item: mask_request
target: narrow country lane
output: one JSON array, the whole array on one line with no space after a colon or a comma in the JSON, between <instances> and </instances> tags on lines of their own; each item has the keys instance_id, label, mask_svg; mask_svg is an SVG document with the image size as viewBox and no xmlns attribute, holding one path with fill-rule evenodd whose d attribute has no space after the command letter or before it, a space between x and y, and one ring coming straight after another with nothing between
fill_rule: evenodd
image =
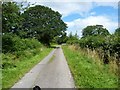
<instances>
[{"instance_id":1,"label":"narrow country lane","mask_svg":"<svg viewBox=\"0 0 120 90\"><path fill-rule=\"evenodd\" d=\"M61 47L55 49L46 57L32 69L19 81L11 88L31 88L37 85L38 86L40 86L42 88L74 88L75 86L74 87L74 82L68 66L64 55L62 50Z\"/></svg>"}]
</instances>

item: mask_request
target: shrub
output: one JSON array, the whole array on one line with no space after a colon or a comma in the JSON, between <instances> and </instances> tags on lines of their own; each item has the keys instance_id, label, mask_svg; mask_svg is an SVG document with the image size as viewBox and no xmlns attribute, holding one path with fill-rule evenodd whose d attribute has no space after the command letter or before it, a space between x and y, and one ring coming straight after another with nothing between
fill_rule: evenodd
<instances>
[{"instance_id":1,"label":"shrub","mask_svg":"<svg viewBox=\"0 0 120 90\"><path fill-rule=\"evenodd\" d=\"M6 34L2 36L2 52L7 53L8 52L12 52L13 50L14 43L13 40L13 35L11 34Z\"/></svg>"},{"instance_id":2,"label":"shrub","mask_svg":"<svg viewBox=\"0 0 120 90\"><path fill-rule=\"evenodd\" d=\"M2 45L3 49L3 53L11 52L15 52L22 51L29 49L34 49L42 46L42 44L37 40L33 38L21 39L19 36L11 34L5 34L5 36L4 34L2 38L3 40L3 44Z\"/></svg>"},{"instance_id":3,"label":"shrub","mask_svg":"<svg viewBox=\"0 0 120 90\"><path fill-rule=\"evenodd\" d=\"M102 56L102 59L106 65L107 64L109 63L109 57L115 57L117 60L118 62L119 60L120 55L119 57L120 53L120 37L117 35L112 35L102 36L98 35L96 36L87 36L89 37L82 38L79 40L79 44L81 48L89 48L89 49L98 51L98 52L100 56L101 58Z\"/></svg>"}]
</instances>

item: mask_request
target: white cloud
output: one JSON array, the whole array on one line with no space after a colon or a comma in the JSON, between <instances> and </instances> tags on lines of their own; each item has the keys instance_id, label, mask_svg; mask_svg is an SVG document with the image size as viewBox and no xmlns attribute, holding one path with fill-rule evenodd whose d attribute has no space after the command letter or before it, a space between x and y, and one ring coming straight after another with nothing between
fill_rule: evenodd
<instances>
[{"instance_id":1,"label":"white cloud","mask_svg":"<svg viewBox=\"0 0 120 90\"><path fill-rule=\"evenodd\" d=\"M108 29L110 33L113 33L116 28L118 27L118 23L113 21L109 18L105 16L90 16L88 17L83 19L79 19L81 18L75 20L71 22L66 22L69 28L68 29L69 32L71 32L72 30L73 34L76 32L76 29L80 37L81 35L81 33L82 29L89 25L94 25L99 24L104 26L104 28Z\"/></svg>"},{"instance_id":2,"label":"white cloud","mask_svg":"<svg viewBox=\"0 0 120 90\"><path fill-rule=\"evenodd\" d=\"M73 13L76 13L82 15L80 16L84 16L86 14L93 8L92 3L84 2L72 2L74 3L68 2L37 2L36 4L47 6L51 8L56 11L57 11L62 14L63 17L65 17Z\"/></svg>"},{"instance_id":3,"label":"white cloud","mask_svg":"<svg viewBox=\"0 0 120 90\"><path fill-rule=\"evenodd\" d=\"M96 6L110 6L116 9L118 8L118 2L96 2Z\"/></svg>"},{"instance_id":4,"label":"white cloud","mask_svg":"<svg viewBox=\"0 0 120 90\"><path fill-rule=\"evenodd\" d=\"M63 0L65 1L57 0L25 0L28 2L35 3L36 1L36 4L47 6L51 8L56 11L60 12L62 15L62 17L65 17L73 13L76 13L80 15L85 17L90 11L92 9L95 7L100 6L110 6L114 8L117 8L118 6L117 4L118 0L105 0L107 1L99 0L101 1L95 0L83 0L85 1L81 0Z\"/></svg>"}]
</instances>

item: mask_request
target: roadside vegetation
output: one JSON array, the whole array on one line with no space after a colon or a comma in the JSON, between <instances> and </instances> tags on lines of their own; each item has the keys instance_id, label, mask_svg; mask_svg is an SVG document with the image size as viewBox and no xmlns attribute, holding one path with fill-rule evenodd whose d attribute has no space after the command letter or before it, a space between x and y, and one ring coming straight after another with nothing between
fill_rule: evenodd
<instances>
[{"instance_id":1,"label":"roadside vegetation","mask_svg":"<svg viewBox=\"0 0 120 90\"><path fill-rule=\"evenodd\" d=\"M9 88L14 85L17 81L23 77L25 73L26 73L34 66L41 61L44 57L48 55L52 49L53 48L49 48L41 47L42 48L37 48L33 50L27 50L19 52L18 51L19 55L16 56L15 54L9 54L11 53L3 54L2 57L3 64L4 66L2 72L2 88ZM20 58L15 58L18 57Z\"/></svg>"},{"instance_id":2,"label":"roadside vegetation","mask_svg":"<svg viewBox=\"0 0 120 90\"><path fill-rule=\"evenodd\" d=\"M109 64L108 65L104 65L100 60L100 59L96 57L96 58L89 55L84 51L81 49L79 48L78 50L77 46L70 45L72 46L64 46L62 47L66 58L72 74L75 82L76 87L79 88L117 88L118 86L118 79L117 75L114 74L116 73L111 72L110 68L111 68Z\"/></svg>"},{"instance_id":3,"label":"roadside vegetation","mask_svg":"<svg viewBox=\"0 0 120 90\"><path fill-rule=\"evenodd\" d=\"M85 27L82 31L82 36L80 39L77 34L77 33L74 35L73 36L71 32L67 38L67 42L65 42L69 45L74 45L84 50L87 54L91 55L91 51L93 53L92 56L95 57L97 56L101 61L102 62L106 65L111 63L116 64L119 68L120 58L120 36L119 38L120 34L120 28L117 28L113 34L110 34L108 30L102 25L93 25ZM116 71L115 69L117 75L118 74L119 74L117 69Z\"/></svg>"},{"instance_id":4,"label":"roadside vegetation","mask_svg":"<svg viewBox=\"0 0 120 90\"><path fill-rule=\"evenodd\" d=\"M76 86L82 88L115 88L119 87L119 78L120 72L119 74L120 52L120 28L118 28L116 29L114 34L110 34L108 30L102 25L93 25L85 27L82 31L82 36L80 39L77 34L77 32L74 36L71 32L67 38L67 46L63 46L63 49L68 62L70 68L74 78Z\"/></svg>"}]
</instances>

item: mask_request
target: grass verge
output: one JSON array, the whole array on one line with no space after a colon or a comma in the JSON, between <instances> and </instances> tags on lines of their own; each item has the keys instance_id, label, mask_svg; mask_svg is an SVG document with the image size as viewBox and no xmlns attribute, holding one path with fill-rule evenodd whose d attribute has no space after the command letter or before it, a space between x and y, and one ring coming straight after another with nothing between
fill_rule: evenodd
<instances>
[{"instance_id":1,"label":"grass verge","mask_svg":"<svg viewBox=\"0 0 120 90\"><path fill-rule=\"evenodd\" d=\"M21 60L19 60L16 64L17 67L11 68L7 68L2 70L2 77L3 75L2 80L2 88L9 88L13 86L20 78L24 76L25 72L26 73L34 66L39 62L47 55L49 54L52 49L50 48L43 48L45 49L31 58L28 59L27 57L25 60L25 57L23 61L21 56Z\"/></svg>"},{"instance_id":2,"label":"grass verge","mask_svg":"<svg viewBox=\"0 0 120 90\"><path fill-rule=\"evenodd\" d=\"M95 62L94 64L94 60L91 58L83 54L82 55L82 51L76 50L74 50L70 48L67 46L62 46L63 50L69 66L71 71L72 72L76 87L79 88L117 88L118 86L118 77L115 75L108 72L107 66L103 66L103 67L101 70Z\"/></svg>"}]
</instances>

